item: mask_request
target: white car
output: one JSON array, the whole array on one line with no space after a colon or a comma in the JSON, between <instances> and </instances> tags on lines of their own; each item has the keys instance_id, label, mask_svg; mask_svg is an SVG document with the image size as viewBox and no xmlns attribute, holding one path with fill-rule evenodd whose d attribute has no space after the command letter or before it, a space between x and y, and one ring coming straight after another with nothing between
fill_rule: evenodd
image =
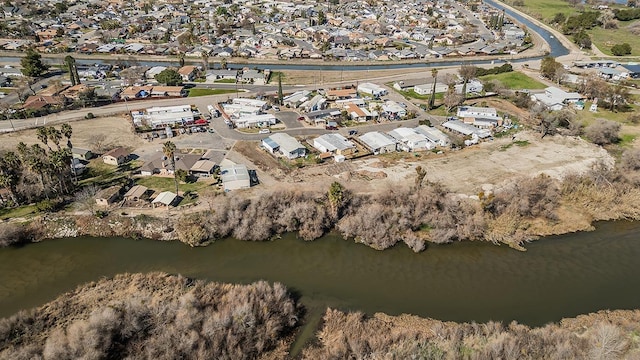
<instances>
[{"instance_id":1,"label":"white car","mask_svg":"<svg viewBox=\"0 0 640 360\"><path fill-rule=\"evenodd\" d=\"M271 133L270 129L260 129L259 132L259 134L267 134Z\"/></svg>"},{"instance_id":2,"label":"white car","mask_svg":"<svg viewBox=\"0 0 640 360\"><path fill-rule=\"evenodd\" d=\"M280 108L278 106L274 106L272 107L274 111L280 111Z\"/></svg>"}]
</instances>

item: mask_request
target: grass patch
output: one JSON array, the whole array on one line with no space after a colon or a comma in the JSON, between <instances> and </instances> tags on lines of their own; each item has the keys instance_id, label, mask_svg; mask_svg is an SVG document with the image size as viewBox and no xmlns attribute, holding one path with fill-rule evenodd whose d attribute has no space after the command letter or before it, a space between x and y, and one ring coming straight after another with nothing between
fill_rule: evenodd
<instances>
[{"instance_id":1,"label":"grass patch","mask_svg":"<svg viewBox=\"0 0 640 360\"><path fill-rule=\"evenodd\" d=\"M564 0L523 0L524 6L515 6L519 9L540 20L547 22L557 13L562 13L568 17L568 16L577 12L577 10ZM513 1L508 1L509 4L513 6Z\"/></svg>"},{"instance_id":2,"label":"grass patch","mask_svg":"<svg viewBox=\"0 0 640 360\"><path fill-rule=\"evenodd\" d=\"M591 37L593 44L604 53L608 55L612 55L610 48L616 44L628 43L631 47L631 56L640 56L640 36L635 35L629 31L628 26L635 23L640 22L640 20L632 20L634 21L623 22L619 22L619 29L603 29L600 27L595 27L587 32L591 35Z\"/></svg>"},{"instance_id":3,"label":"grass patch","mask_svg":"<svg viewBox=\"0 0 640 360\"><path fill-rule=\"evenodd\" d=\"M529 141L525 140L519 140L512 142L517 146L522 147L526 146L530 144Z\"/></svg>"},{"instance_id":4,"label":"grass patch","mask_svg":"<svg viewBox=\"0 0 640 360\"><path fill-rule=\"evenodd\" d=\"M1 89L0 87L0 92L4 92L4 93L8 94L14 91L16 89L14 88L10 88L2 87Z\"/></svg>"},{"instance_id":5,"label":"grass patch","mask_svg":"<svg viewBox=\"0 0 640 360\"><path fill-rule=\"evenodd\" d=\"M629 115L637 111L638 111L638 106L632 105L630 111L620 112L613 112L605 109L601 107L598 107L598 111L595 113L591 112L588 110L592 102L587 102L585 109L577 112L577 119L581 119L585 125L589 125L599 118L618 122L622 124L627 123L627 119Z\"/></svg>"},{"instance_id":6,"label":"grass patch","mask_svg":"<svg viewBox=\"0 0 640 360\"><path fill-rule=\"evenodd\" d=\"M5 220L13 218L18 218L27 216L33 214L37 212L36 205L25 205L15 208L5 209L0 209L0 219Z\"/></svg>"},{"instance_id":7,"label":"grass patch","mask_svg":"<svg viewBox=\"0 0 640 360\"><path fill-rule=\"evenodd\" d=\"M236 90L222 89L210 89L194 88L189 90L189 94L188 97L194 97L203 96L216 95L232 93L236 93L237 91Z\"/></svg>"},{"instance_id":8,"label":"grass patch","mask_svg":"<svg viewBox=\"0 0 640 360\"><path fill-rule=\"evenodd\" d=\"M619 138L619 140L618 145L622 147L630 147L637 137L637 135L633 134L621 134Z\"/></svg>"},{"instance_id":9,"label":"grass patch","mask_svg":"<svg viewBox=\"0 0 640 360\"><path fill-rule=\"evenodd\" d=\"M215 83L224 83L235 84L236 82L236 80L234 79L218 79L213 82Z\"/></svg>"},{"instance_id":10,"label":"grass patch","mask_svg":"<svg viewBox=\"0 0 640 360\"><path fill-rule=\"evenodd\" d=\"M148 177L137 178L137 184L145 186L158 192L168 191L175 192L175 184L173 178L169 177L148 176ZM205 190L209 187L210 183L203 181L199 181L191 183L179 183L179 190L182 195L186 192L201 192Z\"/></svg>"},{"instance_id":11,"label":"grass patch","mask_svg":"<svg viewBox=\"0 0 640 360\"><path fill-rule=\"evenodd\" d=\"M83 178L79 181L79 185L83 186L84 185L93 184L99 187L107 187L112 185L127 176L127 171L130 165L128 164L123 165L124 169L111 165L105 164L100 157L95 159L91 160L87 167L86 173L82 175Z\"/></svg>"},{"instance_id":12,"label":"grass patch","mask_svg":"<svg viewBox=\"0 0 640 360\"><path fill-rule=\"evenodd\" d=\"M544 89L548 86L524 74L519 72L514 71L512 72L493 75L488 75L479 77L480 80L485 81L497 80L501 82L504 86L510 89Z\"/></svg>"}]
</instances>

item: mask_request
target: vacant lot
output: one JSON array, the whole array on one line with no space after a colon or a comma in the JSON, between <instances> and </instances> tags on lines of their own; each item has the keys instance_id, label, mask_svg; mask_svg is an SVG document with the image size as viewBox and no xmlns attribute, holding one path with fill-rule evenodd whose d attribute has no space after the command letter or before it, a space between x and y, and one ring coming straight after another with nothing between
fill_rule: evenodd
<instances>
[{"instance_id":1,"label":"vacant lot","mask_svg":"<svg viewBox=\"0 0 640 360\"><path fill-rule=\"evenodd\" d=\"M511 72L494 75L488 75L480 77L481 80L486 81L496 80L501 82L506 88L517 90L522 89L543 89L547 87L546 85L520 72Z\"/></svg>"},{"instance_id":2,"label":"vacant lot","mask_svg":"<svg viewBox=\"0 0 640 360\"><path fill-rule=\"evenodd\" d=\"M426 180L443 183L452 191L470 195L477 194L484 184L498 185L515 177L536 175L542 173L559 178L573 172L582 172L591 168L598 159L612 164L613 160L605 150L580 139L556 136L540 139L539 133L523 132L516 135L516 140L523 146L508 146L513 143L511 137L488 142L459 151L450 151L444 154L436 154L431 152L390 154L378 159L370 157L354 161L340 173L336 173L335 164L331 163L314 167L306 168L293 172L287 179L292 182L305 181L309 188L327 188L331 181L340 180L353 191L364 192L384 191L388 186L412 185L416 175L415 168L419 165L427 170Z\"/></svg>"},{"instance_id":3,"label":"vacant lot","mask_svg":"<svg viewBox=\"0 0 640 360\"><path fill-rule=\"evenodd\" d=\"M107 149L122 146L133 149L146 143L132 131L132 126L129 120L123 116L114 116L87 120L83 120L69 123L73 129L73 134L71 139L74 147L87 149L98 152L102 147ZM2 134L0 144L0 150L5 150L14 149L19 142L23 142L27 144L39 143L34 129L10 133ZM60 125L55 126L59 129Z\"/></svg>"},{"instance_id":4,"label":"vacant lot","mask_svg":"<svg viewBox=\"0 0 640 360\"><path fill-rule=\"evenodd\" d=\"M597 46L599 50L608 55L612 55L610 48L614 45L617 44L627 43L631 45L631 56L640 56L640 36L633 34L630 30L630 26L638 26L640 20L633 20L635 21L618 22L618 29L604 29L600 27L596 27L588 31L591 36L593 44Z\"/></svg>"},{"instance_id":5,"label":"vacant lot","mask_svg":"<svg viewBox=\"0 0 640 360\"><path fill-rule=\"evenodd\" d=\"M563 0L523 0L524 6L516 6L516 8L525 12L540 20L547 22L557 13L562 13L567 16L575 13L576 9L572 7L569 3ZM508 4L514 6L514 1L504 1Z\"/></svg>"}]
</instances>

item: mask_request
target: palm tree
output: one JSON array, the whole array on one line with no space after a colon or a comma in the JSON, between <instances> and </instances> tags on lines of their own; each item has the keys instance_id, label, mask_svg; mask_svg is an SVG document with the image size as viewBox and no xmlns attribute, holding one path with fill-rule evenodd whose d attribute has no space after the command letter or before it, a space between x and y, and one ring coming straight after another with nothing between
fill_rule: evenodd
<instances>
[{"instance_id":1,"label":"palm tree","mask_svg":"<svg viewBox=\"0 0 640 360\"><path fill-rule=\"evenodd\" d=\"M176 194L179 194L177 172L175 166L175 156L176 146L173 142L169 141L168 141L164 143L163 144L163 153L167 158L171 160L171 163L174 177L175 189Z\"/></svg>"},{"instance_id":2,"label":"palm tree","mask_svg":"<svg viewBox=\"0 0 640 360\"><path fill-rule=\"evenodd\" d=\"M61 131L57 130L52 125L51 127L47 127L48 138L55 144L58 150L60 150L60 142L63 136L62 135Z\"/></svg>"},{"instance_id":3,"label":"palm tree","mask_svg":"<svg viewBox=\"0 0 640 360\"><path fill-rule=\"evenodd\" d=\"M182 52L180 52L177 54L178 58L180 67L183 67L185 64L185 54Z\"/></svg>"},{"instance_id":4,"label":"palm tree","mask_svg":"<svg viewBox=\"0 0 640 360\"><path fill-rule=\"evenodd\" d=\"M208 51L202 51L201 57L202 57L203 68L205 72L209 69L209 61L208 63L209 57L210 55Z\"/></svg>"},{"instance_id":5,"label":"palm tree","mask_svg":"<svg viewBox=\"0 0 640 360\"><path fill-rule=\"evenodd\" d=\"M49 145L48 144L48 131L47 127L39 127L36 132L37 138L50 149L51 149Z\"/></svg>"},{"instance_id":6,"label":"palm tree","mask_svg":"<svg viewBox=\"0 0 640 360\"><path fill-rule=\"evenodd\" d=\"M433 85L431 94L429 102L429 108L430 110L434 108L435 106L435 98L436 88L438 69L434 67L431 71L432 76L433 80Z\"/></svg>"}]
</instances>

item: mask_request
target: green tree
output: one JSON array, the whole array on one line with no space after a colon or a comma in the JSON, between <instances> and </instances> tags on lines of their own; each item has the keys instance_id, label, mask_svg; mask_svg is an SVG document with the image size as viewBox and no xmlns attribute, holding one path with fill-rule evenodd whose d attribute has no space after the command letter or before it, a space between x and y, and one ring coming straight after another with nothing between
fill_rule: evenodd
<instances>
[{"instance_id":1,"label":"green tree","mask_svg":"<svg viewBox=\"0 0 640 360\"><path fill-rule=\"evenodd\" d=\"M432 93L431 91L429 102L429 108L430 110L435 108L436 87L438 70L437 68L433 68L431 71L432 76L433 80Z\"/></svg>"},{"instance_id":2,"label":"green tree","mask_svg":"<svg viewBox=\"0 0 640 360\"><path fill-rule=\"evenodd\" d=\"M21 58L21 70L22 74L28 77L37 78L41 76L48 70L48 66L43 63L41 59L41 55L33 48L29 48L26 53L25 57Z\"/></svg>"},{"instance_id":3,"label":"green tree","mask_svg":"<svg viewBox=\"0 0 640 360\"><path fill-rule=\"evenodd\" d=\"M345 190L343 186L338 182L333 182L330 186L328 193L328 197L331 213L334 218L338 218L343 207L345 202Z\"/></svg>"},{"instance_id":4,"label":"green tree","mask_svg":"<svg viewBox=\"0 0 640 360\"><path fill-rule=\"evenodd\" d=\"M592 45L592 42L590 37L584 29L582 29L574 35L573 38L574 43L576 43L579 47L587 49L591 49Z\"/></svg>"},{"instance_id":5,"label":"green tree","mask_svg":"<svg viewBox=\"0 0 640 360\"><path fill-rule=\"evenodd\" d=\"M171 164L174 176L175 190L176 194L179 194L178 189L179 191L178 184L178 172L176 171L175 164L175 158L176 146L173 142L169 141L168 141L164 143L163 144L163 153L171 162Z\"/></svg>"},{"instance_id":6,"label":"green tree","mask_svg":"<svg viewBox=\"0 0 640 360\"><path fill-rule=\"evenodd\" d=\"M203 66L204 71L207 71L209 68L209 61L210 53L207 51L202 51L201 55Z\"/></svg>"},{"instance_id":7,"label":"green tree","mask_svg":"<svg viewBox=\"0 0 640 360\"><path fill-rule=\"evenodd\" d=\"M327 21L325 13L321 10L318 13L317 17L318 25L324 25L326 22Z\"/></svg>"},{"instance_id":8,"label":"green tree","mask_svg":"<svg viewBox=\"0 0 640 360\"><path fill-rule=\"evenodd\" d=\"M155 80L161 83L170 86L182 85L182 78L180 74L176 70L172 69L166 69L155 75Z\"/></svg>"},{"instance_id":9,"label":"green tree","mask_svg":"<svg viewBox=\"0 0 640 360\"><path fill-rule=\"evenodd\" d=\"M466 98L467 94L467 85L469 80L473 79L476 75L477 69L475 66L471 65L462 65L459 71L459 75L463 80L462 95L463 99Z\"/></svg>"},{"instance_id":10,"label":"green tree","mask_svg":"<svg viewBox=\"0 0 640 360\"><path fill-rule=\"evenodd\" d=\"M278 104L281 105L283 104L283 99L282 80L282 73L278 73Z\"/></svg>"},{"instance_id":11,"label":"green tree","mask_svg":"<svg viewBox=\"0 0 640 360\"><path fill-rule=\"evenodd\" d=\"M614 56L622 56L631 54L631 46L627 43L623 43L621 44L617 44L611 47L611 51Z\"/></svg>"},{"instance_id":12,"label":"green tree","mask_svg":"<svg viewBox=\"0 0 640 360\"><path fill-rule=\"evenodd\" d=\"M540 74L549 79L554 79L558 71L558 68L562 68L562 64L558 63L554 58L550 56L545 56L541 61Z\"/></svg>"},{"instance_id":13,"label":"green tree","mask_svg":"<svg viewBox=\"0 0 640 360\"><path fill-rule=\"evenodd\" d=\"M70 79L72 86L74 86L81 83L80 82L75 59L70 55L67 55L64 59L65 64L68 70L70 75Z\"/></svg>"},{"instance_id":14,"label":"green tree","mask_svg":"<svg viewBox=\"0 0 640 360\"><path fill-rule=\"evenodd\" d=\"M185 64L185 54L183 52L179 52L177 55L179 62L180 67L183 67Z\"/></svg>"}]
</instances>

